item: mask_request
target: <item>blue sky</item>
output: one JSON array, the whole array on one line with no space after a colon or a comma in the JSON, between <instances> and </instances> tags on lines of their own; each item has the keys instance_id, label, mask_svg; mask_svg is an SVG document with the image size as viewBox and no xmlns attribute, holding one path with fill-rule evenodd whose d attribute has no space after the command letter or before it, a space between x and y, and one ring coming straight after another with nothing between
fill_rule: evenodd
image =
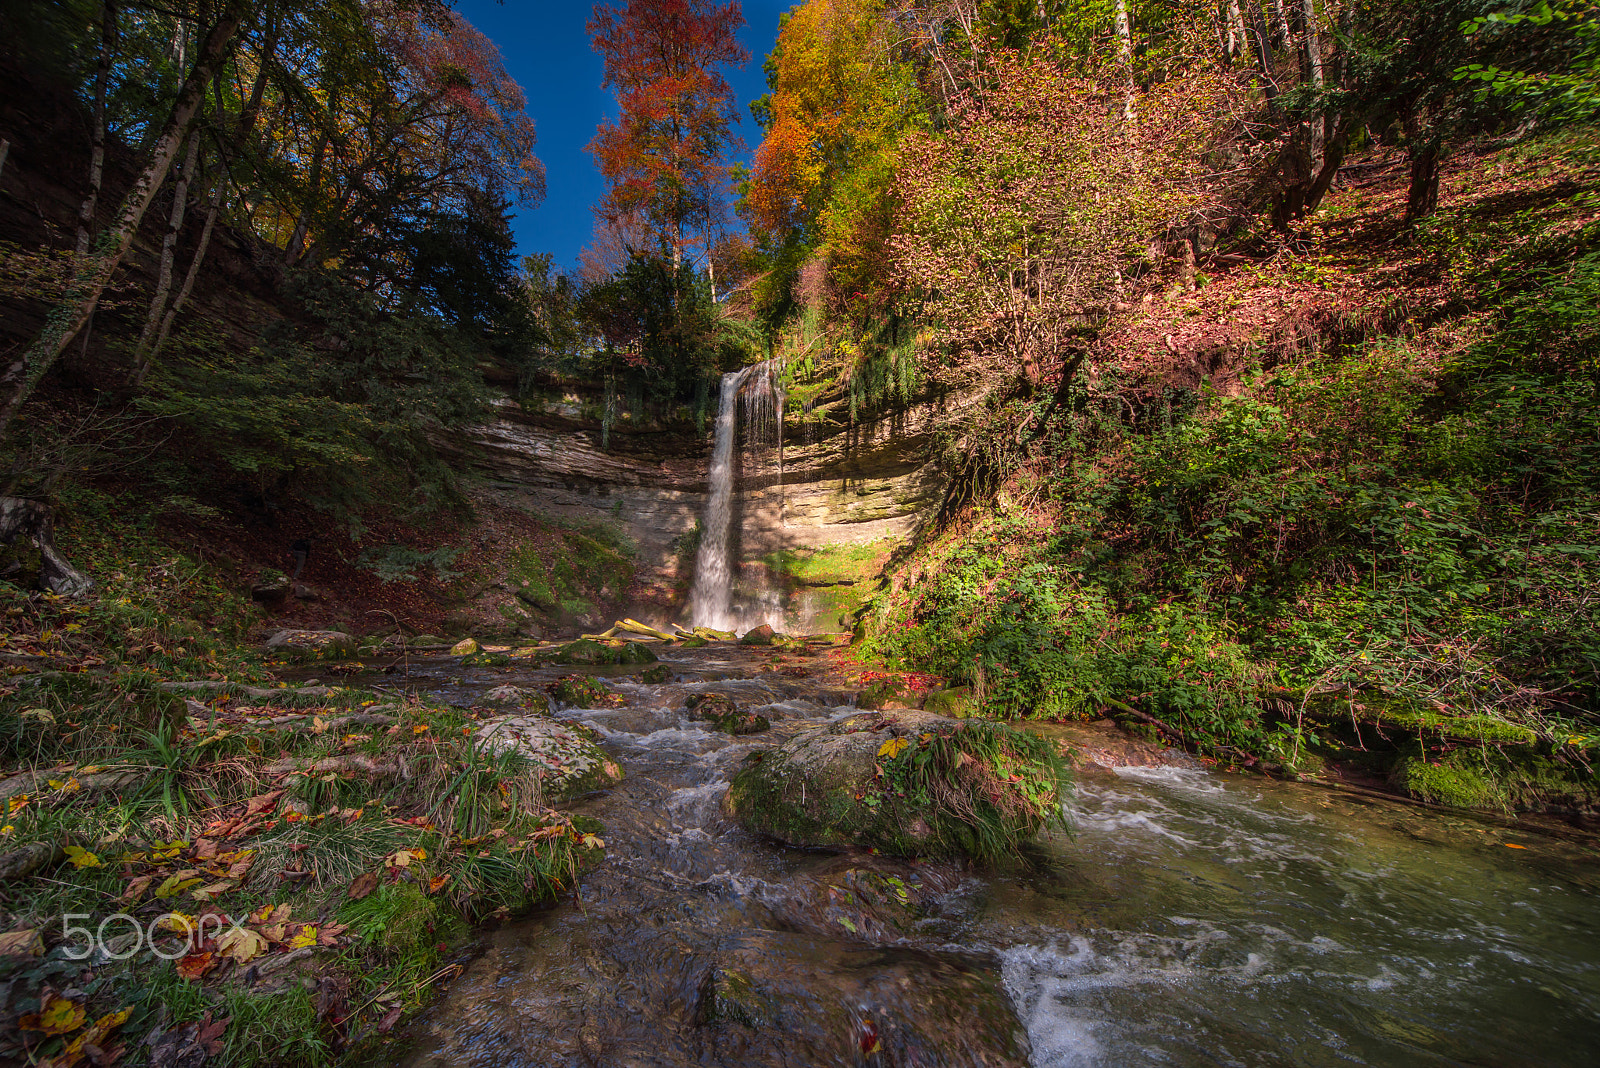
<instances>
[{"instance_id":1,"label":"blue sky","mask_svg":"<svg viewBox=\"0 0 1600 1068\"><path fill-rule=\"evenodd\" d=\"M591 48L585 28L594 4L569 0L457 0L456 9L498 45L509 72L523 88L538 135L537 153L547 169L547 198L535 209L519 209L514 225L519 254L550 252L559 268L571 269L591 236L593 219L590 209L604 194L604 183L585 148L601 120L616 116L616 104L610 93L601 89L602 62ZM766 91L762 62L775 41L780 13L790 8L796 0L746 0L742 5L746 23L739 37L753 57L744 69L730 72L729 80L739 98L741 121L739 131L751 150L759 140L759 131L749 114L748 104Z\"/></svg>"}]
</instances>

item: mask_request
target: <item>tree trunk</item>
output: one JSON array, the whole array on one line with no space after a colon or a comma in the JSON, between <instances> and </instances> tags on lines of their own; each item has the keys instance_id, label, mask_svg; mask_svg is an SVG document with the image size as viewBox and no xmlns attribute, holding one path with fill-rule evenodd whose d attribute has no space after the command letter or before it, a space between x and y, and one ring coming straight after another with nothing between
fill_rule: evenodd
<instances>
[{"instance_id":1,"label":"tree trunk","mask_svg":"<svg viewBox=\"0 0 1600 1068\"><path fill-rule=\"evenodd\" d=\"M39 586L45 590L66 597L81 596L93 588L93 581L73 567L57 553L53 543L53 524L50 510L42 503L22 498L0 496L0 542L9 543L19 537L28 538L40 553Z\"/></svg>"},{"instance_id":2,"label":"tree trunk","mask_svg":"<svg viewBox=\"0 0 1600 1068\"><path fill-rule=\"evenodd\" d=\"M1434 213L1438 205L1439 183L1439 165L1441 158L1441 146L1437 136L1426 136L1421 143L1412 145L1408 150L1410 157L1410 177L1404 223L1410 226Z\"/></svg>"},{"instance_id":3,"label":"tree trunk","mask_svg":"<svg viewBox=\"0 0 1600 1068\"><path fill-rule=\"evenodd\" d=\"M1132 63L1131 24L1126 0L1115 0L1115 25L1119 43L1119 53L1126 76L1126 87L1124 111L1124 120L1130 122L1135 118L1134 108L1135 92Z\"/></svg>"},{"instance_id":4,"label":"tree trunk","mask_svg":"<svg viewBox=\"0 0 1600 1068\"><path fill-rule=\"evenodd\" d=\"M1293 37L1283 0L1271 0L1274 17L1274 31L1277 47L1286 49L1292 44Z\"/></svg>"},{"instance_id":5,"label":"tree trunk","mask_svg":"<svg viewBox=\"0 0 1600 1068\"><path fill-rule=\"evenodd\" d=\"M1226 19L1227 25L1226 48L1230 61L1246 48L1246 42L1248 35L1239 5L1238 0L1227 0L1227 12Z\"/></svg>"},{"instance_id":6,"label":"tree trunk","mask_svg":"<svg viewBox=\"0 0 1600 1068\"><path fill-rule=\"evenodd\" d=\"M76 250L76 256L80 260L88 254L94 230L95 214L102 183L106 138L106 105L110 68L117 41L117 14L114 0L107 0L102 6L102 34L96 74L91 152L87 192L79 210Z\"/></svg>"},{"instance_id":7,"label":"tree trunk","mask_svg":"<svg viewBox=\"0 0 1600 1068\"><path fill-rule=\"evenodd\" d=\"M149 206L166 177L196 115L207 84L230 51L249 5L239 0L232 0L197 50L196 61L177 96L149 162L124 199L115 223L101 235L95 247L77 266L75 276L60 302L52 309L45 326L36 340L0 373L0 438L4 435L23 402L89 318L134 239Z\"/></svg>"},{"instance_id":8,"label":"tree trunk","mask_svg":"<svg viewBox=\"0 0 1600 1068\"><path fill-rule=\"evenodd\" d=\"M189 188L199 161L200 136L197 128L190 136L187 156L178 173L174 186L173 203L163 241L156 285L145 324L135 349L134 383L142 383L148 369L149 350L165 312L171 289L176 250L187 209Z\"/></svg>"}]
</instances>

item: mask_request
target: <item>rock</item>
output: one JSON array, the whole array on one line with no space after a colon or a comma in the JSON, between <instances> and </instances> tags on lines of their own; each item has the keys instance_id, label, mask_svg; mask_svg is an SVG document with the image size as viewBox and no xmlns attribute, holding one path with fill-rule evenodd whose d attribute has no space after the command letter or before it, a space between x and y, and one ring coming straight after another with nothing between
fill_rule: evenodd
<instances>
[{"instance_id":1,"label":"rock","mask_svg":"<svg viewBox=\"0 0 1600 1068\"><path fill-rule=\"evenodd\" d=\"M483 703L498 704L522 704L531 696L530 692L519 687L507 684L493 688L485 692L480 699Z\"/></svg>"},{"instance_id":2,"label":"rock","mask_svg":"<svg viewBox=\"0 0 1600 1068\"><path fill-rule=\"evenodd\" d=\"M764 646L773 644L774 630L769 624L764 624L752 629L739 639L739 645L760 645Z\"/></svg>"},{"instance_id":3,"label":"rock","mask_svg":"<svg viewBox=\"0 0 1600 1068\"><path fill-rule=\"evenodd\" d=\"M607 645L590 639L581 639L556 649L554 656L555 662L565 665L630 665L656 662L658 658L648 647L640 643L626 642L618 646Z\"/></svg>"},{"instance_id":4,"label":"rock","mask_svg":"<svg viewBox=\"0 0 1600 1068\"><path fill-rule=\"evenodd\" d=\"M412 638L407 644L411 646L419 646L423 647L444 645L448 644L443 638L429 634L423 634Z\"/></svg>"},{"instance_id":5,"label":"rock","mask_svg":"<svg viewBox=\"0 0 1600 1068\"><path fill-rule=\"evenodd\" d=\"M660 684L668 682L672 677L673 673L666 665L657 664L640 673L639 681L649 684Z\"/></svg>"},{"instance_id":6,"label":"rock","mask_svg":"<svg viewBox=\"0 0 1600 1068\"><path fill-rule=\"evenodd\" d=\"M691 719L709 723L715 730L734 735L744 735L758 733L770 729L770 723L766 717L740 708L732 698L719 694L694 694L686 703Z\"/></svg>"},{"instance_id":7,"label":"rock","mask_svg":"<svg viewBox=\"0 0 1600 1068\"><path fill-rule=\"evenodd\" d=\"M720 631L705 627L694 627L692 633L708 642L723 640L731 640L736 637L735 633L730 631Z\"/></svg>"},{"instance_id":8,"label":"rock","mask_svg":"<svg viewBox=\"0 0 1600 1068\"><path fill-rule=\"evenodd\" d=\"M915 697L898 679L888 678L877 681L859 694L856 707L866 710L908 710L917 708Z\"/></svg>"},{"instance_id":9,"label":"rock","mask_svg":"<svg viewBox=\"0 0 1600 1068\"><path fill-rule=\"evenodd\" d=\"M314 587L296 582L291 589L296 599L307 601L320 601L324 599L322 593Z\"/></svg>"},{"instance_id":10,"label":"rock","mask_svg":"<svg viewBox=\"0 0 1600 1068\"><path fill-rule=\"evenodd\" d=\"M930 692L924 699L923 708L928 712L956 718L966 718L974 713L975 705L969 688L961 687Z\"/></svg>"},{"instance_id":11,"label":"rock","mask_svg":"<svg viewBox=\"0 0 1600 1068\"><path fill-rule=\"evenodd\" d=\"M341 659L354 656L356 652L356 641L351 635L338 631L280 630L269 637L265 644L266 651L291 656L298 659Z\"/></svg>"},{"instance_id":12,"label":"rock","mask_svg":"<svg viewBox=\"0 0 1600 1068\"><path fill-rule=\"evenodd\" d=\"M622 769L598 745L591 731L578 725L559 722L545 715L530 714L503 717L488 721L477 732L478 741L486 748L520 753L526 757L539 780L545 803L553 803L593 790L608 787L623 779Z\"/></svg>"},{"instance_id":13,"label":"rock","mask_svg":"<svg viewBox=\"0 0 1600 1068\"><path fill-rule=\"evenodd\" d=\"M683 640L682 644L682 648L689 649L705 647L711 643L708 640L698 635L695 635Z\"/></svg>"},{"instance_id":14,"label":"rock","mask_svg":"<svg viewBox=\"0 0 1600 1068\"><path fill-rule=\"evenodd\" d=\"M801 847L869 847L904 856L966 855L990 863L1006 858L1047 824L1062 821L1060 798L1067 774L1053 744L1037 735L987 721L953 719L924 712L861 713L800 734L777 748L752 753L730 783L725 804L746 828Z\"/></svg>"},{"instance_id":15,"label":"rock","mask_svg":"<svg viewBox=\"0 0 1600 1068\"><path fill-rule=\"evenodd\" d=\"M611 707L622 704L620 698L599 681L587 675L568 675L546 686L545 691L562 706L580 708L600 708Z\"/></svg>"},{"instance_id":16,"label":"rock","mask_svg":"<svg viewBox=\"0 0 1600 1068\"><path fill-rule=\"evenodd\" d=\"M278 604L287 599L291 592L291 586L287 581L259 584L251 587L251 599L259 603L268 604Z\"/></svg>"},{"instance_id":17,"label":"rock","mask_svg":"<svg viewBox=\"0 0 1600 1068\"><path fill-rule=\"evenodd\" d=\"M480 644L475 640L469 637L452 646L450 650L451 655L461 656L465 656L480 652L481 648Z\"/></svg>"},{"instance_id":18,"label":"rock","mask_svg":"<svg viewBox=\"0 0 1600 1068\"><path fill-rule=\"evenodd\" d=\"M734 1023L749 1027L764 1027L776 1017L776 1007L771 998L758 991L747 974L737 970L715 967L710 970L700 986L696 1017L696 1025L703 1026L727 1023Z\"/></svg>"}]
</instances>

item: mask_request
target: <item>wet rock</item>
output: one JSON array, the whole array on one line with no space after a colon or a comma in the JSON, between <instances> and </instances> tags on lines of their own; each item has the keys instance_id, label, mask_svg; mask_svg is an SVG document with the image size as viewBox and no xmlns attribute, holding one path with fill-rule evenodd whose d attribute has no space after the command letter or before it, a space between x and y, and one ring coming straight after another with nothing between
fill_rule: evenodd
<instances>
[{"instance_id":1,"label":"wet rock","mask_svg":"<svg viewBox=\"0 0 1600 1068\"><path fill-rule=\"evenodd\" d=\"M706 722L714 729L728 734L741 735L759 733L770 729L770 723L766 717L741 708L728 696L717 694L697 694L691 696L686 704L692 719Z\"/></svg>"},{"instance_id":2,"label":"wet rock","mask_svg":"<svg viewBox=\"0 0 1600 1068\"><path fill-rule=\"evenodd\" d=\"M880 679L859 694L857 702L858 707L865 710L910 710L918 707L917 697L896 678Z\"/></svg>"},{"instance_id":3,"label":"wet rock","mask_svg":"<svg viewBox=\"0 0 1600 1068\"><path fill-rule=\"evenodd\" d=\"M1052 742L996 722L952 719L920 711L861 713L802 733L777 748L751 753L732 781L725 800L729 810L747 829L802 847L870 847L902 856L965 855L989 863L1014 855L1020 843L1061 818L1060 795L1067 774Z\"/></svg>"},{"instance_id":4,"label":"wet rock","mask_svg":"<svg viewBox=\"0 0 1600 1068\"><path fill-rule=\"evenodd\" d=\"M531 692L517 686L508 684L493 688L484 693L480 699L483 704L521 704L525 702L532 696Z\"/></svg>"},{"instance_id":5,"label":"wet rock","mask_svg":"<svg viewBox=\"0 0 1600 1068\"><path fill-rule=\"evenodd\" d=\"M600 748L592 732L580 725L559 722L546 715L530 714L503 717L488 721L479 728L476 737L486 749L515 751L527 757L539 781L546 803L557 802L593 790L609 787L623 778L622 768Z\"/></svg>"},{"instance_id":6,"label":"wet rock","mask_svg":"<svg viewBox=\"0 0 1600 1068\"><path fill-rule=\"evenodd\" d=\"M351 635L338 631L280 630L269 637L265 644L265 651L300 659L341 659L356 655L356 641Z\"/></svg>"},{"instance_id":7,"label":"wet rock","mask_svg":"<svg viewBox=\"0 0 1600 1068\"><path fill-rule=\"evenodd\" d=\"M697 634L683 640L681 648L690 649L705 647L711 643L707 640Z\"/></svg>"},{"instance_id":8,"label":"wet rock","mask_svg":"<svg viewBox=\"0 0 1600 1068\"><path fill-rule=\"evenodd\" d=\"M581 639L556 649L554 656L555 663L566 665L631 665L653 663L659 659L645 644L634 642L624 642L617 645L609 645L589 639Z\"/></svg>"},{"instance_id":9,"label":"wet rock","mask_svg":"<svg viewBox=\"0 0 1600 1068\"><path fill-rule=\"evenodd\" d=\"M568 675L546 686L546 692L560 704L567 707L586 708L602 708L622 705L622 700L599 681L589 676L581 675Z\"/></svg>"},{"instance_id":10,"label":"wet rock","mask_svg":"<svg viewBox=\"0 0 1600 1068\"><path fill-rule=\"evenodd\" d=\"M480 652L481 648L480 644L475 640L469 637L455 644L450 650L451 655L465 656Z\"/></svg>"},{"instance_id":11,"label":"wet rock","mask_svg":"<svg viewBox=\"0 0 1600 1068\"><path fill-rule=\"evenodd\" d=\"M668 682L672 677L673 673L666 665L657 664L640 673L639 680L645 683L654 685Z\"/></svg>"},{"instance_id":12,"label":"wet rock","mask_svg":"<svg viewBox=\"0 0 1600 1068\"><path fill-rule=\"evenodd\" d=\"M740 645L755 645L768 646L773 644L774 634L773 628L767 624L763 624L745 633L739 640Z\"/></svg>"},{"instance_id":13,"label":"wet rock","mask_svg":"<svg viewBox=\"0 0 1600 1068\"><path fill-rule=\"evenodd\" d=\"M701 1026L732 1023L750 1027L766 1027L776 1016L776 1007L771 998L756 989L748 974L738 970L714 967L701 983L696 1014L696 1023Z\"/></svg>"},{"instance_id":14,"label":"wet rock","mask_svg":"<svg viewBox=\"0 0 1600 1068\"><path fill-rule=\"evenodd\" d=\"M295 583L292 588L293 595L299 600L315 602L325 600L322 592L316 588L307 584Z\"/></svg>"}]
</instances>

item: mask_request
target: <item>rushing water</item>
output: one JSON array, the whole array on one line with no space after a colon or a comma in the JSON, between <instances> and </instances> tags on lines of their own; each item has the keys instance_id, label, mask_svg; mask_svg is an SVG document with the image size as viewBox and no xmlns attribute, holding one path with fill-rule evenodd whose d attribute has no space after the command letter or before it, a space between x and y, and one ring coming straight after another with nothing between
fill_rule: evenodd
<instances>
[{"instance_id":1,"label":"rushing water","mask_svg":"<svg viewBox=\"0 0 1600 1068\"><path fill-rule=\"evenodd\" d=\"M628 773L622 786L577 806L607 823L608 860L585 880L578 899L498 930L412 1033L411 1065L1105 1065L1415 1065L1584 1066L1600 1063L1600 874L1594 848L1451 815L1304 787L1174 768L1085 772L1071 804L1076 832L1043 840L1028 870L984 875L945 865L797 851L746 835L721 813L727 779L747 753L851 709L808 681L757 671L756 653L716 646L671 654L678 679L658 687L622 681L630 708L562 713L594 725ZM705 731L682 711L690 692L725 692L771 718L771 734L737 739ZM896 926L859 896L863 873L892 875L911 888L919 919ZM723 1023L707 1019L707 991L725 974L739 974L756 993L754 1019ZM466 696L481 686L538 680L476 675L440 665L422 685Z\"/></svg>"},{"instance_id":2,"label":"rushing water","mask_svg":"<svg viewBox=\"0 0 1600 1068\"><path fill-rule=\"evenodd\" d=\"M750 452L756 457L767 448L778 449L784 398L771 360L722 375L711 462L708 470L709 490L690 603L693 624L719 630L742 629L765 621L781 628L782 616L772 597L762 597L763 591L752 591L751 606L733 605L735 566L732 532L739 451L741 406Z\"/></svg>"}]
</instances>

